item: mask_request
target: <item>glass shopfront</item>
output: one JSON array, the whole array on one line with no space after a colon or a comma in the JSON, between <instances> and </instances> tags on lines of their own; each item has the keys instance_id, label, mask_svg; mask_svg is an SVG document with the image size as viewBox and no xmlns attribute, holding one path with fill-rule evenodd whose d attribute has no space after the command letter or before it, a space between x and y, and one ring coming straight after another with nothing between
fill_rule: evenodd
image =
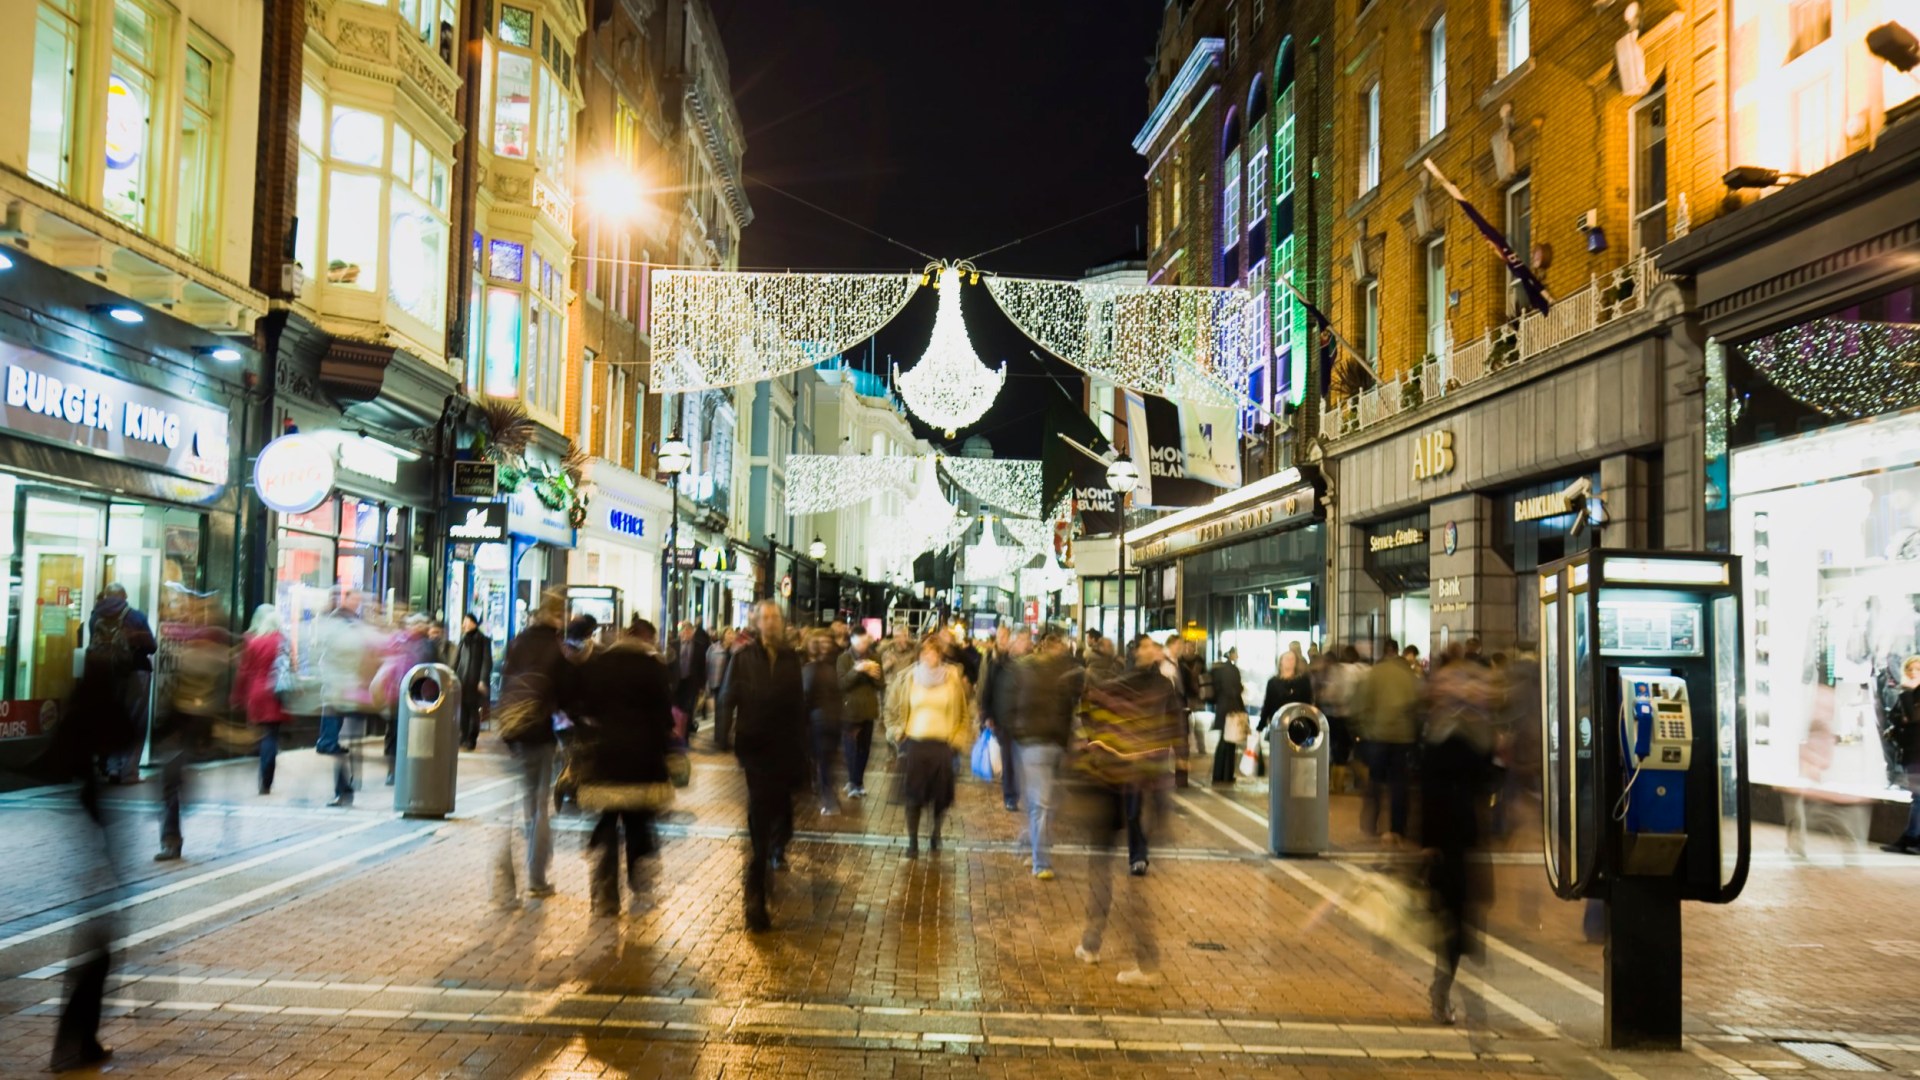
<instances>
[{"instance_id":1,"label":"glass shopfront","mask_svg":"<svg viewBox=\"0 0 1920 1080\"><path fill-rule=\"evenodd\" d=\"M1123 595L1121 578L1116 575L1081 578L1082 618L1085 630L1097 630L1116 644L1131 640L1138 633L1140 612L1139 577L1131 573L1125 578Z\"/></svg>"},{"instance_id":2,"label":"glass shopfront","mask_svg":"<svg viewBox=\"0 0 1920 1080\"><path fill-rule=\"evenodd\" d=\"M303 514L277 514L274 602L289 633L297 670L312 644L317 620L329 610L334 588L357 590L365 598L367 616L396 619L410 611L427 611L431 550L423 531L428 516L394 503L349 494L335 495Z\"/></svg>"},{"instance_id":3,"label":"glass shopfront","mask_svg":"<svg viewBox=\"0 0 1920 1080\"><path fill-rule=\"evenodd\" d=\"M1365 527L1365 569L1386 595L1385 610L1358 613L1354 630L1363 643L1376 641L1384 636L1393 638L1402 648L1413 644L1425 655L1432 646L1431 549L1429 513L1424 510L1415 514Z\"/></svg>"},{"instance_id":4,"label":"glass shopfront","mask_svg":"<svg viewBox=\"0 0 1920 1080\"><path fill-rule=\"evenodd\" d=\"M1229 648L1238 648L1240 666L1249 687L1260 687L1277 672L1279 654L1297 644L1302 652L1324 639L1324 600L1325 528L1318 522L1244 542L1190 555L1179 562L1185 617L1205 629L1211 660L1223 657Z\"/></svg>"},{"instance_id":5,"label":"glass shopfront","mask_svg":"<svg viewBox=\"0 0 1920 1080\"><path fill-rule=\"evenodd\" d=\"M1920 651L1920 379L1920 325L1916 325L1916 286L1726 349L1709 345L1709 386L1726 390L1710 399L1709 436L1725 431L1728 534L1733 552L1746 557L1746 685L1752 775L1761 783L1903 799L1898 756L1882 739L1903 690L1919 683L1904 672Z\"/></svg>"}]
</instances>

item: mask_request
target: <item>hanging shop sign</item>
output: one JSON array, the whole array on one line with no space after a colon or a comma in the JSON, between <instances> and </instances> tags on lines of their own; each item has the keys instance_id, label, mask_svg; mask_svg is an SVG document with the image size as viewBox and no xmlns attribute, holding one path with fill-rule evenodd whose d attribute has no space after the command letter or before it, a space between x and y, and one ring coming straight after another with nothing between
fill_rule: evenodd
<instances>
[{"instance_id":1,"label":"hanging shop sign","mask_svg":"<svg viewBox=\"0 0 1920 1080\"><path fill-rule=\"evenodd\" d=\"M462 515L448 527L449 540L471 543L497 543L505 540L509 534L509 517L507 504L492 503L455 510Z\"/></svg>"},{"instance_id":2,"label":"hanging shop sign","mask_svg":"<svg viewBox=\"0 0 1920 1080\"><path fill-rule=\"evenodd\" d=\"M456 499L491 500L498 495L498 467L494 462L474 461L457 461L453 463L451 496Z\"/></svg>"},{"instance_id":3,"label":"hanging shop sign","mask_svg":"<svg viewBox=\"0 0 1920 1080\"><path fill-rule=\"evenodd\" d=\"M614 532L637 538L646 537L645 519L641 514L614 506L607 511L607 525Z\"/></svg>"},{"instance_id":4,"label":"hanging shop sign","mask_svg":"<svg viewBox=\"0 0 1920 1080\"><path fill-rule=\"evenodd\" d=\"M1456 462L1453 446L1453 436L1451 430L1439 429L1415 436L1412 448L1412 478L1417 481L1437 479L1448 474L1454 469Z\"/></svg>"},{"instance_id":5,"label":"hanging shop sign","mask_svg":"<svg viewBox=\"0 0 1920 1080\"><path fill-rule=\"evenodd\" d=\"M229 477L228 411L67 363L35 351L0 343L0 365L4 365L4 398L0 398L0 428L99 455L124 459L152 468L212 484L225 484Z\"/></svg>"},{"instance_id":6,"label":"hanging shop sign","mask_svg":"<svg viewBox=\"0 0 1920 1080\"><path fill-rule=\"evenodd\" d=\"M336 482L335 459L331 447L319 436L308 434L289 434L273 440L263 447L256 458L253 481L255 490L262 503L270 509L283 514L301 514L314 509L332 493Z\"/></svg>"},{"instance_id":7,"label":"hanging shop sign","mask_svg":"<svg viewBox=\"0 0 1920 1080\"><path fill-rule=\"evenodd\" d=\"M704 571L724 573L730 571L731 567L726 549L719 547L699 547L696 562L697 568Z\"/></svg>"},{"instance_id":8,"label":"hanging shop sign","mask_svg":"<svg viewBox=\"0 0 1920 1080\"><path fill-rule=\"evenodd\" d=\"M1380 552L1416 546L1427 542L1427 534L1425 530L1414 528L1401 528L1367 537L1369 552Z\"/></svg>"},{"instance_id":9,"label":"hanging shop sign","mask_svg":"<svg viewBox=\"0 0 1920 1080\"><path fill-rule=\"evenodd\" d=\"M677 546L673 549L673 564L676 569L691 570L699 568L702 555L706 549L704 545L696 544Z\"/></svg>"}]
</instances>

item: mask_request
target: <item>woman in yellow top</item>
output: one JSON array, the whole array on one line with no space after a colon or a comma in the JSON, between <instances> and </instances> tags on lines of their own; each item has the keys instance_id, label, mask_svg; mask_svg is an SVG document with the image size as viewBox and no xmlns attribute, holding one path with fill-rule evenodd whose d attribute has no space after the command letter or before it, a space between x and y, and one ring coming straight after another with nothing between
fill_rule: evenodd
<instances>
[{"instance_id":1,"label":"woman in yellow top","mask_svg":"<svg viewBox=\"0 0 1920 1080\"><path fill-rule=\"evenodd\" d=\"M955 789L954 755L967 749L971 737L968 686L960 666L947 662L941 643L931 636L921 643L917 662L894 677L886 696L886 727L888 738L898 746L899 775L898 794L906 809L909 837L906 858L917 859L919 825L922 808L932 805L933 821L928 848L938 852L943 816L953 802Z\"/></svg>"}]
</instances>

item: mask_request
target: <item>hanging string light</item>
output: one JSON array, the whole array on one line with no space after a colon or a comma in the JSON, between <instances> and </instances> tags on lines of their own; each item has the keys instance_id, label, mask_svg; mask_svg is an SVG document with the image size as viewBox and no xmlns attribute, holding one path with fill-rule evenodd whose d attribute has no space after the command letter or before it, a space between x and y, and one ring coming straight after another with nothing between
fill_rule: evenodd
<instances>
[{"instance_id":1,"label":"hanging string light","mask_svg":"<svg viewBox=\"0 0 1920 1080\"><path fill-rule=\"evenodd\" d=\"M1255 300L1243 289L1056 281L988 276L988 291L1017 327L1052 352L1090 374L1140 392L1198 404L1236 406L1243 403L1243 388L1255 356Z\"/></svg>"},{"instance_id":2,"label":"hanging string light","mask_svg":"<svg viewBox=\"0 0 1920 1080\"><path fill-rule=\"evenodd\" d=\"M986 414L1005 382L1005 366L995 371L984 366L971 344L962 316L959 297L965 265L940 266L936 285L939 295L935 321L927 350L916 366L896 376L896 385L906 406L924 422L944 430L948 438Z\"/></svg>"},{"instance_id":3,"label":"hanging string light","mask_svg":"<svg viewBox=\"0 0 1920 1080\"><path fill-rule=\"evenodd\" d=\"M1044 565L1020 571L1021 592L1023 596L1043 597L1071 588L1078 580L1077 572L1072 568L1064 567L1049 553Z\"/></svg>"},{"instance_id":4,"label":"hanging string light","mask_svg":"<svg viewBox=\"0 0 1920 1080\"><path fill-rule=\"evenodd\" d=\"M1025 518L1002 518L1000 523L1019 546L1032 554L1051 557L1054 547L1054 526L1052 522Z\"/></svg>"},{"instance_id":5,"label":"hanging string light","mask_svg":"<svg viewBox=\"0 0 1920 1080\"><path fill-rule=\"evenodd\" d=\"M966 580L976 584L997 584L1012 571L1030 559L1031 555L1023 549L1003 547L998 542L991 517L983 520L982 539L980 543L967 546L964 553L964 567Z\"/></svg>"},{"instance_id":6,"label":"hanging string light","mask_svg":"<svg viewBox=\"0 0 1920 1080\"><path fill-rule=\"evenodd\" d=\"M670 393L741 384L788 374L832 357L868 338L898 314L921 282L919 275L750 273L669 269L653 270L650 300L654 391Z\"/></svg>"},{"instance_id":7,"label":"hanging string light","mask_svg":"<svg viewBox=\"0 0 1920 1080\"><path fill-rule=\"evenodd\" d=\"M943 457L940 464L956 484L982 502L1012 515L1036 518L1040 513L1041 462L1035 460L1009 460L956 457Z\"/></svg>"},{"instance_id":8,"label":"hanging string light","mask_svg":"<svg viewBox=\"0 0 1920 1080\"><path fill-rule=\"evenodd\" d=\"M1822 318L1760 338L1741 348L1741 355L1778 387L1800 401L1828 415L1847 420L1907 409L1920 402L1920 326Z\"/></svg>"},{"instance_id":9,"label":"hanging string light","mask_svg":"<svg viewBox=\"0 0 1920 1080\"><path fill-rule=\"evenodd\" d=\"M880 494L891 492L907 495L913 491L913 473L915 458L902 456L828 455L791 455L786 458L785 504L788 514L827 513L861 504Z\"/></svg>"}]
</instances>

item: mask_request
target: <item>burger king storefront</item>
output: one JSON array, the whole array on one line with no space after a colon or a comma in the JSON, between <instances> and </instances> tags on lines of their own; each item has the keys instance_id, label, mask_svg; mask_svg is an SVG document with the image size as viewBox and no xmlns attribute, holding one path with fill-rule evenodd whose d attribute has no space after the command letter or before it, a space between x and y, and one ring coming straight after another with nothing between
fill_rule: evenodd
<instances>
[{"instance_id":1,"label":"burger king storefront","mask_svg":"<svg viewBox=\"0 0 1920 1080\"><path fill-rule=\"evenodd\" d=\"M138 696L142 722L167 680L172 652L159 632L166 623L191 617L226 626L238 576L235 547L241 485L236 484L240 380L258 362L248 349L12 253L0 317L0 548L11 569L0 590L0 768L17 769L34 760L54 727L82 669L91 618L104 589L118 584L161 640Z\"/></svg>"},{"instance_id":2,"label":"burger king storefront","mask_svg":"<svg viewBox=\"0 0 1920 1080\"><path fill-rule=\"evenodd\" d=\"M1277 670L1278 656L1296 642L1303 649L1323 638L1326 553L1324 525L1319 516L1319 492L1294 469L1287 469L1224 495L1203 506L1180 510L1126 535L1128 563L1140 567L1151 627L1178 628L1191 639L1204 639L1204 651L1210 663L1236 647L1248 687L1259 687Z\"/></svg>"}]
</instances>

